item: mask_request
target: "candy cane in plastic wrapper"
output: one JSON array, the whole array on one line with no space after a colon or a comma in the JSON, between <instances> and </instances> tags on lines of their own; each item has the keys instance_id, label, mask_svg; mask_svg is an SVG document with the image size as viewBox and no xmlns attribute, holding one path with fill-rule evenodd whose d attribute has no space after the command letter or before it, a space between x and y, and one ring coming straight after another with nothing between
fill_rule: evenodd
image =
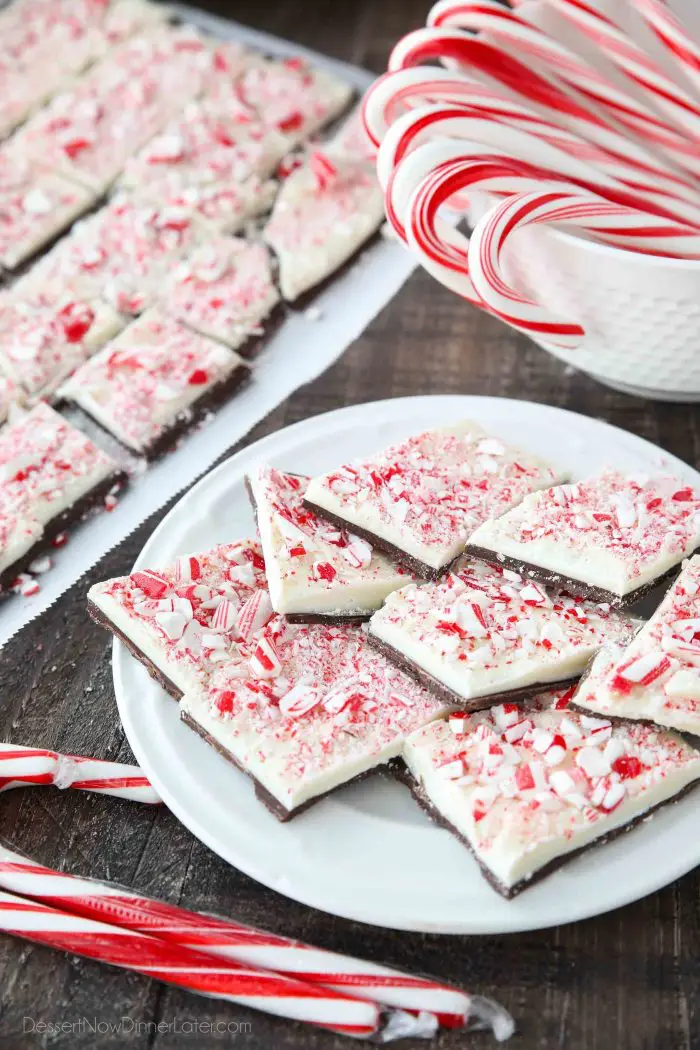
<instances>
[{"instance_id":1,"label":"candy cane in plastic wrapper","mask_svg":"<svg viewBox=\"0 0 700 1050\"><path fill-rule=\"evenodd\" d=\"M491 1000L478 996L470 996L460 990L429 979L410 976L394 969L316 948L298 941L269 933L222 918L191 911L146 897L125 888L56 871L38 864L4 846L0 846L0 887L91 920L100 920L166 941L180 947L245 965L258 967L284 977L310 983L390 1008L435 1016L445 1026L491 1027L498 1039L506 1039L513 1031L513 1022L505 1010ZM411 1023L400 1017L389 1021L391 1032Z\"/></svg>"},{"instance_id":2,"label":"candy cane in plastic wrapper","mask_svg":"<svg viewBox=\"0 0 700 1050\"><path fill-rule=\"evenodd\" d=\"M72 788L110 795L151 805L158 804L162 801L138 766L79 756L64 755L51 750L6 743L0 743L0 791L27 785L52 785L59 788Z\"/></svg>"}]
</instances>

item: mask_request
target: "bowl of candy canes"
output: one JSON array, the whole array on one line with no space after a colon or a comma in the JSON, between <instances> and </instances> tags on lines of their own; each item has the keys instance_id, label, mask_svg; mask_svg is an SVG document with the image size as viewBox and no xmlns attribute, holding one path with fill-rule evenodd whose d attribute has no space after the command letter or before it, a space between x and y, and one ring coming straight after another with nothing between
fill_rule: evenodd
<instances>
[{"instance_id":1,"label":"bowl of candy canes","mask_svg":"<svg viewBox=\"0 0 700 1050\"><path fill-rule=\"evenodd\" d=\"M608 385L641 396L670 401L700 401L700 150L700 12L685 0L531 0L509 8L495 0L441 0L429 11L426 27L409 33L393 47L386 72L370 89L362 107L366 131L378 148L378 169L390 225L428 272L464 299L530 336L543 348Z\"/></svg>"}]
</instances>

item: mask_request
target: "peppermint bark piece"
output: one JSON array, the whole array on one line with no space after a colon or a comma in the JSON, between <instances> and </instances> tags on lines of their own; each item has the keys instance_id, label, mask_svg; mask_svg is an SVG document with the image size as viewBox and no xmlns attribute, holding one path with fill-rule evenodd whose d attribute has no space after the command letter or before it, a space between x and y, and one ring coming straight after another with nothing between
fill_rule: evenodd
<instances>
[{"instance_id":1,"label":"peppermint bark piece","mask_svg":"<svg viewBox=\"0 0 700 1050\"><path fill-rule=\"evenodd\" d=\"M648 721L684 732L700 734L700 555L686 562L681 573L650 620L645 624L626 649L606 648L600 653L582 682L573 702L579 708L609 717Z\"/></svg>"},{"instance_id":2,"label":"peppermint bark piece","mask_svg":"<svg viewBox=\"0 0 700 1050\"><path fill-rule=\"evenodd\" d=\"M474 711L507 699L524 699L550 687L555 688L578 679L593 656L607 643L627 644L640 622L566 593L551 593L510 571L461 559L444 579L423 586L411 585L391 594L369 622L369 642L437 694Z\"/></svg>"},{"instance_id":3,"label":"peppermint bark piece","mask_svg":"<svg viewBox=\"0 0 700 1050\"><path fill-rule=\"evenodd\" d=\"M23 282L0 298L0 368L22 388L30 401L52 396L63 381L94 352L116 334L124 325L122 317L101 300L66 297L58 300L35 293L22 294Z\"/></svg>"},{"instance_id":4,"label":"peppermint bark piece","mask_svg":"<svg viewBox=\"0 0 700 1050\"><path fill-rule=\"evenodd\" d=\"M279 260L279 282L283 297L289 301L294 301L329 278L354 256L378 229L384 218L383 197L372 164L341 154L323 153L316 151L284 180L263 235Z\"/></svg>"},{"instance_id":5,"label":"peppermint bark piece","mask_svg":"<svg viewBox=\"0 0 700 1050\"><path fill-rule=\"evenodd\" d=\"M182 199L195 208L201 216L223 232L235 232L246 220L270 209L278 188L269 178L287 149L287 142L282 134L266 127L251 110L234 101L226 105L206 99L188 104L181 118L172 122L127 163L120 181L121 187L156 200L172 203Z\"/></svg>"},{"instance_id":6,"label":"peppermint bark piece","mask_svg":"<svg viewBox=\"0 0 700 1050\"><path fill-rule=\"evenodd\" d=\"M204 335L219 340L248 358L259 349L280 299L273 277L269 252L262 243L235 238L217 237L208 241L189 255L176 269L166 287L161 299L162 307L166 312Z\"/></svg>"},{"instance_id":7,"label":"peppermint bark piece","mask_svg":"<svg viewBox=\"0 0 700 1050\"><path fill-rule=\"evenodd\" d=\"M43 257L23 280L23 285L48 296L65 296L72 293L81 296L100 296L119 313L139 314L154 301L170 268L198 243L202 232L190 209L161 207L117 194L106 207L76 225L70 234Z\"/></svg>"},{"instance_id":8,"label":"peppermint bark piece","mask_svg":"<svg viewBox=\"0 0 700 1050\"><path fill-rule=\"evenodd\" d=\"M700 493L673 476L626 475L612 469L592 478L540 491L524 499L521 504L497 520L485 522L471 535L466 551L489 560L498 560L548 585L572 587L580 593L621 607L633 604L663 580L675 575L683 559L700 547Z\"/></svg>"},{"instance_id":9,"label":"peppermint bark piece","mask_svg":"<svg viewBox=\"0 0 700 1050\"><path fill-rule=\"evenodd\" d=\"M275 615L256 630L243 632L230 661L222 665L206 686L186 693L181 702L181 717L227 759L253 779L257 796L279 820L288 820L331 791L380 767L399 754L407 734L449 710L449 705L439 701L368 647L360 629L349 626L297 625Z\"/></svg>"},{"instance_id":10,"label":"peppermint bark piece","mask_svg":"<svg viewBox=\"0 0 700 1050\"><path fill-rule=\"evenodd\" d=\"M304 507L303 496L308 478L261 466L247 478L249 490L256 515L265 562L271 601L275 611L299 622L354 620L366 620L390 593L408 582L408 574L372 548L365 540L330 525Z\"/></svg>"},{"instance_id":11,"label":"peppermint bark piece","mask_svg":"<svg viewBox=\"0 0 700 1050\"><path fill-rule=\"evenodd\" d=\"M207 412L227 400L249 376L249 368L236 353L154 310L129 325L116 339L77 370L59 390L59 395L78 406L129 449L153 459L166 450Z\"/></svg>"},{"instance_id":12,"label":"peppermint bark piece","mask_svg":"<svg viewBox=\"0 0 700 1050\"><path fill-rule=\"evenodd\" d=\"M508 704L474 715L450 716L448 721L435 722L408 737L402 754L412 777L412 789L420 803L468 847L489 883L506 898L512 897L591 846L605 842L645 818L658 807L676 799L700 780L700 754L678 735L641 725L614 726L608 721L558 709L521 711Z\"/></svg>"},{"instance_id":13,"label":"peppermint bark piece","mask_svg":"<svg viewBox=\"0 0 700 1050\"><path fill-rule=\"evenodd\" d=\"M45 404L41 403L28 413L0 431L0 520L17 523L9 532L0 562L0 587L6 587L44 545L67 526L81 520L87 512L100 506L108 492L125 479L115 462L83 434ZM12 544L23 536L19 549Z\"/></svg>"},{"instance_id":14,"label":"peppermint bark piece","mask_svg":"<svg viewBox=\"0 0 700 1050\"><path fill-rule=\"evenodd\" d=\"M234 90L236 97L255 110L264 125L285 135L288 148L305 140L341 113L350 102L353 92L349 85L326 71L313 68L301 58L293 57L288 59L274 60L256 59L235 83ZM229 85L222 80L219 85L218 97L225 99L229 91Z\"/></svg>"},{"instance_id":15,"label":"peppermint bark piece","mask_svg":"<svg viewBox=\"0 0 700 1050\"><path fill-rule=\"evenodd\" d=\"M211 53L204 41L190 30L165 27L126 42L69 89L54 98L48 106L33 116L16 136L17 145L26 153L99 194L103 193L120 173L128 158L201 90L211 63Z\"/></svg>"},{"instance_id":16,"label":"peppermint bark piece","mask_svg":"<svg viewBox=\"0 0 700 1050\"><path fill-rule=\"evenodd\" d=\"M520 502L529 493L561 479L557 469L525 451L507 445L472 421L463 421L440 429L420 433L369 458L312 479L305 495L306 506L333 522L354 531L389 553L417 575L430 580L439 577L462 551L471 532L487 518L497 516Z\"/></svg>"},{"instance_id":17,"label":"peppermint bark piece","mask_svg":"<svg viewBox=\"0 0 700 1050\"><path fill-rule=\"evenodd\" d=\"M200 686L219 663L228 659L230 650L240 635L240 628L246 631L272 614L265 590L264 562L258 544L251 540L242 540L201 553L179 557L172 566L150 570L138 570L129 575L95 584L88 593L88 609L94 620L122 639L131 651L147 668L152 676L177 700L184 692Z\"/></svg>"},{"instance_id":18,"label":"peppermint bark piece","mask_svg":"<svg viewBox=\"0 0 700 1050\"><path fill-rule=\"evenodd\" d=\"M16 147L5 144L0 150L0 248L0 266L10 270L15 268L52 240L78 216L91 206L96 198L90 191L59 175L51 172L23 156Z\"/></svg>"}]
</instances>

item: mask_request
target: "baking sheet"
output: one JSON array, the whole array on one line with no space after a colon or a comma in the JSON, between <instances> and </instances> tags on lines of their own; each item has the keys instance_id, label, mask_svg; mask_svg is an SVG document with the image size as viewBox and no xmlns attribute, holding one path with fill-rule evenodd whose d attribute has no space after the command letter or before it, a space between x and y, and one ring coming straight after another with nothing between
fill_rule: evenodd
<instances>
[{"instance_id":1,"label":"baking sheet","mask_svg":"<svg viewBox=\"0 0 700 1050\"><path fill-rule=\"evenodd\" d=\"M39 577L40 592L28 599L15 594L0 604L0 646L29 621L41 613L111 548L120 542L145 519L194 480L300 386L312 380L334 363L406 281L415 265L408 253L395 243L380 238L359 257L356 263L313 300L313 310L292 315L264 348L254 366L254 381L217 412L203 429L186 437L181 447L133 479L114 512L101 514L71 531L68 545L55 553L53 569ZM234 39L273 55L302 55L311 62L348 80L361 94L374 78L369 72L280 39L190 7L172 4L175 15L222 39Z\"/></svg>"}]
</instances>

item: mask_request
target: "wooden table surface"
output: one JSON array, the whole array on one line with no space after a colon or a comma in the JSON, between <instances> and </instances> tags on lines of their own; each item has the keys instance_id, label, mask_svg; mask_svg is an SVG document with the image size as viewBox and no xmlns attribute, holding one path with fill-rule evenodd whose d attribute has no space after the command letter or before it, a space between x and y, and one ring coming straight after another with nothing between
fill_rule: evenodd
<instances>
[{"instance_id":1,"label":"wooden table surface","mask_svg":"<svg viewBox=\"0 0 700 1050\"><path fill-rule=\"evenodd\" d=\"M652 897L599 918L551 930L500 937L443 937L385 931L335 918L287 900L232 869L200 843L165 809L153 810L105 798L32 789L4 794L0 802L2 837L43 863L118 881L167 900L222 913L331 948L431 974L500 999L514 1014L519 1030L512 1047L581 1050L677 1050L700 1045L698 1030L698 879L694 873ZM249 435L248 442L309 416L366 400L429 393L470 393L521 398L561 406L611 422L651 440L698 467L700 463L700 413L691 406L647 403L616 393L567 368L517 334L465 304L419 272L332 369L284 403ZM231 1041L242 1048L325 1050L349 1046L345 1039L176 991L158 983L4 937L0 939L0 1046L9 1050L39 1047L82 1048L215 1048ZM147 522L0 652L0 732L5 739L126 761L133 760L116 712L111 676L110 639L87 618L84 595L90 582L127 572L166 507ZM391 42L423 20L428 0L241 0L204 6L338 57L382 71ZM448 1032L432 1043L441 1049L493 1045L488 1036ZM187 1033L197 1020L241 1024L238 1035ZM61 1034L31 1031L38 1021L72 1026Z\"/></svg>"}]
</instances>

